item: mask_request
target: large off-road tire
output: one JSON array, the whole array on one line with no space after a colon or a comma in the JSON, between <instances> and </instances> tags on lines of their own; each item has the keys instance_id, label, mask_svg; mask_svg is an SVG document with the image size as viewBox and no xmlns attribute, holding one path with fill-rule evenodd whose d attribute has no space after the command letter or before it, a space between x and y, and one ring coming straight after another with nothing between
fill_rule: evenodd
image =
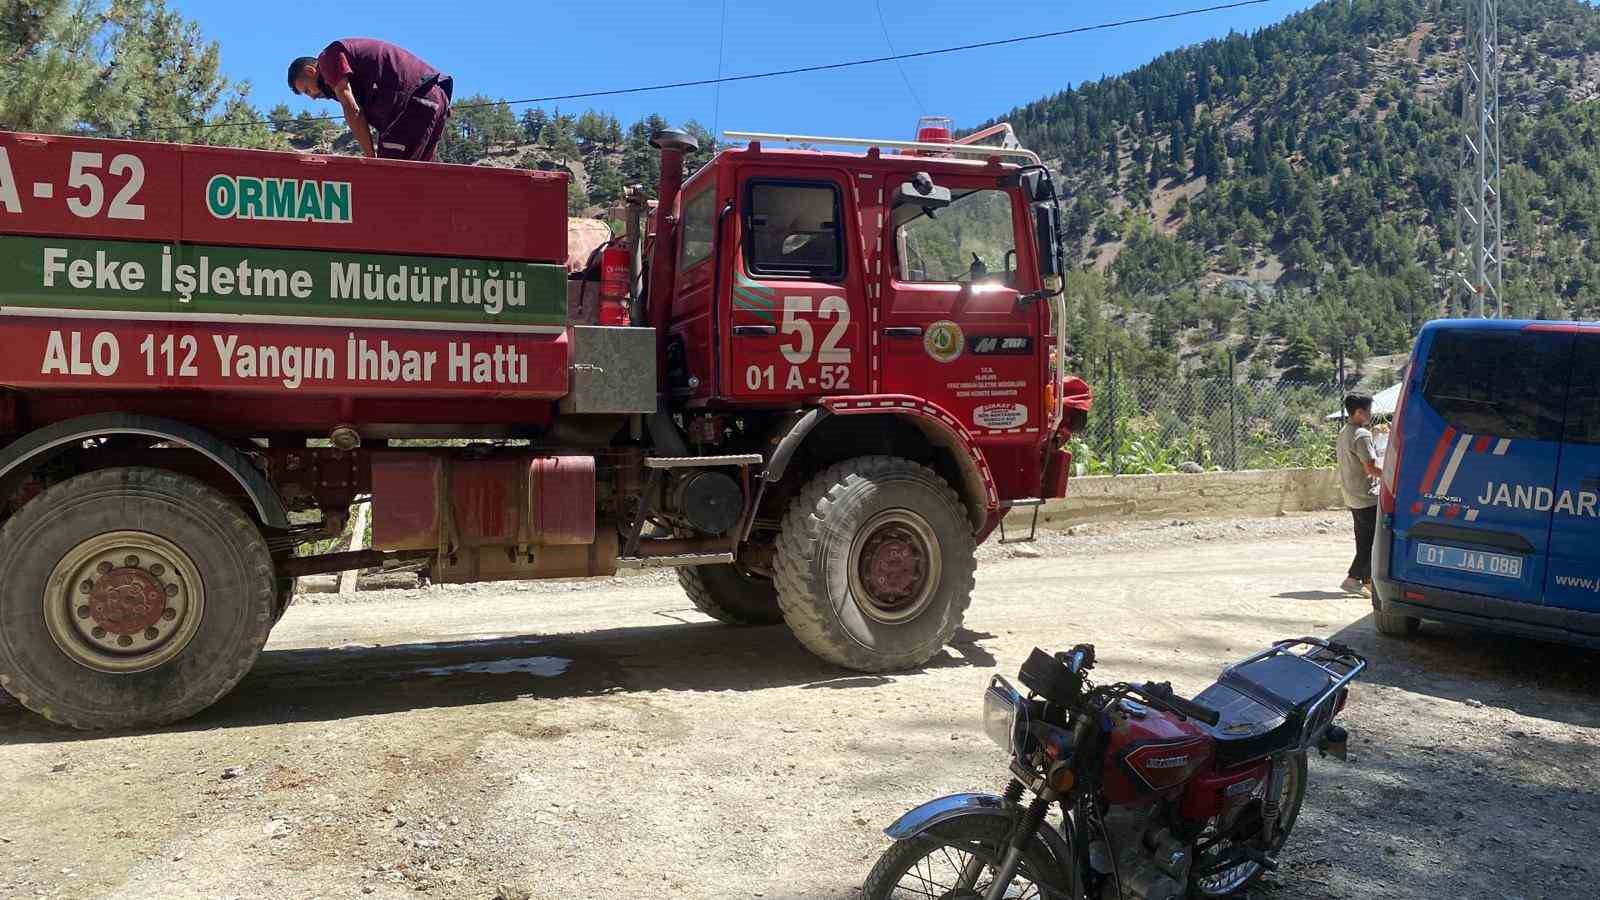
<instances>
[{"instance_id":1,"label":"large off-road tire","mask_svg":"<svg viewBox=\"0 0 1600 900\"><path fill-rule=\"evenodd\" d=\"M694 606L702 612L724 623L745 626L767 626L783 623L783 615L778 603L776 585L770 580L748 575L732 564L677 568L679 581Z\"/></svg>"},{"instance_id":2,"label":"large off-road tire","mask_svg":"<svg viewBox=\"0 0 1600 900\"><path fill-rule=\"evenodd\" d=\"M255 663L272 624L277 600L272 560L258 528L234 502L193 478L164 470L143 467L107 469L80 475L48 489L0 527L0 683L24 705L52 721L83 729L163 725L198 713L229 692Z\"/></svg>"},{"instance_id":3,"label":"large off-road tire","mask_svg":"<svg viewBox=\"0 0 1600 900\"><path fill-rule=\"evenodd\" d=\"M973 527L956 492L933 470L905 459L870 455L833 465L811 480L792 503L782 522L775 567L778 599L784 618L802 644L823 659L857 671L876 672L906 669L924 664L948 642L961 623L974 586L975 542Z\"/></svg>"}]
</instances>

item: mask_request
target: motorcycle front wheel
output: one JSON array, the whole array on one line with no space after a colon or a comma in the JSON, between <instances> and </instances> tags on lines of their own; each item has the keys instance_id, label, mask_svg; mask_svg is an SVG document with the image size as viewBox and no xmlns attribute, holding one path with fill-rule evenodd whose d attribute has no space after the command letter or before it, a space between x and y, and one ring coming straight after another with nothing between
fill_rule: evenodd
<instances>
[{"instance_id":1,"label":"motorcycle front wheel","mask_svg":"<svg viewBox=\"0 0 1600 900\"><path fill-rule=\"evenodd\" d=\"M1308 770L1306 753L1294 754L1291 759L1280 795L1281 819L1275 844L1267 855L1275 859L1289 838L1303 804ZM1253 861L1247 861L1205 876L1191 875L1190 896L1198 898L1220 898L1234 896L1258 880L1264 873L1261 865ZM1196 871L1206 871L1208 860L1213 860L1227 850L1231 842L1223 840L1196 857L1195 866ZM1201 841L1207 840L1210 835L1202 832Z\"/></svg>"},{"instance_id":2,"label":"motorcycle front wheel","mask_svg":"<svg viewBox=\"0 0 1600 900\"><path fill-rule=\"evenodd\" d=\"M895 843L885 852L871 872L862 890L863 900L978 900L988 893L1012 826L1008 820L995 816L965 816L938 824L922 834ZM1039 900L1047 895L1041 885L1050 887L1053 892L1061 892L1068 881L1040 840L1033 840L1024 853L1021 866L1002 896L1010 900Z\"/></svg>"}]
</instances>

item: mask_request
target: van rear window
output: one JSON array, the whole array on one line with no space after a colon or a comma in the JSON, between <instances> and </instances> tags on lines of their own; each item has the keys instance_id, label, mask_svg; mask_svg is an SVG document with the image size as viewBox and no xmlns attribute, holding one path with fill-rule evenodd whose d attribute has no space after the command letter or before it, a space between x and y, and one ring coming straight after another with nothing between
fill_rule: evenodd
<instances>
[{"instance_id":1,"label":"van rear window","mask_svg":"<svg viewBox=\"0 0 1600 900\"><path fill-rule=\"evenodd\" d=\"M1565 337L1551 334L1462 330L1441 332L1434 338L1426 364L1423 399L1458 431L1511 439L1560 441L1565 413L1569 363L1569 342Z\"/></svg>"},{"instance_id":2,"label":"van rear window","mask_svg":"<svg viewBox=\"0 0 1600 900\"><path fill-rule=\"evenodd\" d=\"M1566 440L1571 443L1600 444L1600 338L1583 336L1575 339L1571 383L1566 424Z\"/></svg>"}]
</instances>

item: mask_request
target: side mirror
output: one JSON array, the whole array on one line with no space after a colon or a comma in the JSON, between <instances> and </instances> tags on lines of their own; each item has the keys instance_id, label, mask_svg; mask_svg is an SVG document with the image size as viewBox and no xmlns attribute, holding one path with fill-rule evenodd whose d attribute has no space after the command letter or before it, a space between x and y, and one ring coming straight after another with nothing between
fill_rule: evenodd
<instances>
[{"instance_id":1,"label":"side mirror","mask_svg":"<svg viewBox=\"0 0 1600 900\"><path fill-rule=\"evenodd\" d=\"M1058 280L1063 277L1063 247L1061 242L1060 221L1060 211L1054 202L1035 203L1033 209L1041 275L1048 285L1051 278Z\"/></svg>"},{"instance_id":2,"label":"side mirror","mask_svg":"<svg viewBox=\"0 0 1600 900\"><path fill-rule=\"evenodd\" d=\"M928 174L920 172L913 177L912 181L902 184L896 194L895 204L916 206L925 210L947 208L952 202L950 189L935 185Z\"/></svg>"}]
</instances>

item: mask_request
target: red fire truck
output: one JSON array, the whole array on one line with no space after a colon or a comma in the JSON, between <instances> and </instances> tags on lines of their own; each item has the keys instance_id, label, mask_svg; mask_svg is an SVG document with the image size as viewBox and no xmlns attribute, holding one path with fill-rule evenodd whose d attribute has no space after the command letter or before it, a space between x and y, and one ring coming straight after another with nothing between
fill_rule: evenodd
<instances>
[{"instance_id":1,"label":"red fire truck","mask_svg":"<svg viewBox=\"0 0 1600 900\"><path fill-rule=\"evenodd\" d=\"M1004 145L747 135L684 182L688 135L662 132L659 202L631 201L626 230L569 273L565 174L0 132L0 516L0 685L35 712L82 729L153 725L192 715L223 696L249 671L300 576L420 560L437 583L599 576L627 567L675 567L696 607L738 626L786 623L809 650L841 666L872 672L919 666L958 628L973 587L974 551L1011 507L1063 495L1070 461L1065 444L1088 391L1063 371L1059 209L1048 171L999 128ZM370 502L371 548L306 556L310 543L341 534L353 504ZM862 152L782 148L800 140Z\"/></svg>"}]
</instances>

